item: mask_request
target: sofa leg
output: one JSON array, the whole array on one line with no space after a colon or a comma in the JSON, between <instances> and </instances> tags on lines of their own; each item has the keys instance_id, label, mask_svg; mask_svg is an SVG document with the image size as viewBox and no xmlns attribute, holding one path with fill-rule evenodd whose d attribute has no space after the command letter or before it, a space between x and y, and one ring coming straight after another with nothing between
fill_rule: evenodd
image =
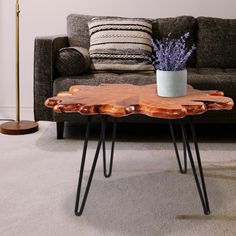
<instances>
[{"instance_id":1,"label":"sofa leg","mask_svg":"<svg viewBox=\"0 0 236 236\"><path fill-rule=\"evenodd\" d=\"M64 122L56 122L57 124L57 139L63 139L64 127Z\"/></svg>"}]
</instances>

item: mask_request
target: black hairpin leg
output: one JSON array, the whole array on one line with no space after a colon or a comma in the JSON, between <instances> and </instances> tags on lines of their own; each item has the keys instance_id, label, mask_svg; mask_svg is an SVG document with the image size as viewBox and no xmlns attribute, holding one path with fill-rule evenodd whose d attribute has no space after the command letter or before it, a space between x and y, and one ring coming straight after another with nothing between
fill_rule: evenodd
<instances>
[{"instance_id":1,"label":"black hairpin leg","mask_svg":"<svg viewBox=\"0 0 236 236\"><path fill-rule=\"evenodd\" d=\"M74 212L76 216L81 216L83 212L87 198L88 194L90 188L94 173L102 142L103 142L104 132L105 132L106 120L103 118L102 117L101 131L96 150L94 157L93 163L91 169L89 177L85 190L81 205L79 208L79 206L81 191L83 177L85 161L86 157L88 142L90 130L91 118L89 115L88 120L86 130L82 157L80 171L78 183L77 192L76 197L75 208Z\"/></svg>"},{"instance_id":2,"label":"black hairpin leg","mask_svg":"<svg viewBox=\"0 0 236 236\"><path fill-rule=\"evenodd\" d=\"M198 167L200 175L201 185L197 174L197 173L196 169L191 150L187 136L185 126L182 120L180 120L180 124L183 136L183 141L185 146L187 150L191 165L191 166L195 180L198 191L202 205L203 209L205 215L209 215L210 213L208 198L206 189L203 171L200 156L199 149L194 126L192 118L190 118L190 120L191 132L195 148Z\"/></svg>"},{"instance_id":3,"label":"black hairpin leg","mask_svg":"<svg viewBox=\"0 0 236 236\"><path fill-rule=\"evenodd\" d=\"M187 159L186 146L184 141L183 143L183 149L184 163L184 167L182 166L179 153L176 141L174 132L173 125L171 121L172 120L169 120L169 124L172 140L174 146L176 157L179 167L180 173L184 174L187 173Z\"/></svg>"},{"instance_id":4,"label":"black hairpin leg","mask_svg":"<svg viewBox=\"0 0 236 236\"><path fill-rule=\"evenodd\" d=\"M117 125L116 120L117 119L113 118L113 127L112 136L111 147L110 160L109 171L107 172L106 154L106 152L105 137L106 125L106 121L105 124L103 135L103 166L104 175L107 179L108 178L111 176L112 172L113 163L114 149L116 133L116 129ZM104 118L107 119L107 117Z\"/></svg>"}]
</instances>

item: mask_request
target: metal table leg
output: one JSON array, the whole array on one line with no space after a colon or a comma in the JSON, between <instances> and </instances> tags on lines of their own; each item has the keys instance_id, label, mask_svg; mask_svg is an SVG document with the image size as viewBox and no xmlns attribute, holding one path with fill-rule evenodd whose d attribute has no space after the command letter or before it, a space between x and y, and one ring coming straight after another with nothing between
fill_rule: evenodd
<instances>
[{"instance_id":1,"label":"metal table leg","mask_svg":"<svg viewBox=\"0 0 236 236\"><path fill-rule=\"evenodd\" d=\"M196 135L193 119L194 118L190 117L190 121L191 133L192 136L195 149L197 162L198 164L198 168L200 176L200 181L197 173L191 149L187 135L186 128L184 123L182 119L180 121L180 125L182 133L184 154L184 167L183 169L180 160L179 154L175 138L173 127L171 120L169 120L170 129L173 142L177 159L181 173L186 173L187 169L186 150L189 158L194 177L199 195L202 204L203 210L205 215L209 215L210 213L209 203L206 189L203 170L201 162L200 154L197 140Z\"/></svg>"},{"instance_id":2,"label":"metal table leg","mask_svg":"<svg viewBox=\"0 0 236 236\"><path fill-rule=\"evenodd\" d=\"M174 132L173 125L171 121L172 120L169 120L169 124L172 140L174 146L176 157L178 164L180 172L183 174L187 173L187 159L186 146L184 142L183 143L183 149L184 163L184 167L182 166L179 153L176 141Z\"/></svg>"},{"instance_id":3,"label":"metal table leg","mask_svg":"<svg viewBox=\"0 0 236 236\"><path fill-rule=\"evenodd\" d=\"M84 168L86 157L88 143L90 131L91 121L91 116L88 116L88 118L85 137L82 157L79 176L77 190L75 206L74 212L76 216L81 216L83 212L86 202L87 198L90 188L93 177L97 162L101 146L102 144L103 146L103 154L104 176L106 177L110 177L112 172L113 157L114 153L114 149L116 130L116 123L114 118L113 130L112 141L112 145L110 159L110 166L108 174L107 175L106 166L106 158L105 141L105 137L107 118L106 116L102 116L101 125L101 130L97 145L96 151L94 157L94 158L90 172L89 177L85 190L82 201L80 206L79 207L81 192L83 178Z\"/></svg>"},{"instance_id":4,"label":"metal table leg","mask_svg":"<svg viewBox=\"0 0 236 236\"><path fill-rule=\"evenodd\" d=\"M110 160L109 171L107 172L106 154L106 152L105 138L106 128L106 121L105 124L104 130L105 129L103 133L103 163L104 177L109 178L111 176L112 172L113 161L114 151L115 142L116 132L117 123L115 118L113 118L113 126L111 146ZM104 118L107 119L107 117Z\"/></svg>"},{"instance_id":5,"label":"metal table leg","mask_svg":"<svg viewBox=\"0 0 236 236\"><path fill-rule=\"evenodd\" d=\"M81 216L83 212L92 181L98 158L101 147L102 145L103 153L103 158L104 176L107 178L111 176L112 172L114 149L116 133L116 119L113 120L113 127L111 148L109 169L107 173L106 152L105 137L107 122L107 117L105 116L102 117L101 126L101 130L97 145L97 146L88 180L83 197L81 205L79 206L82 184L85 163L87 150L88 142L90 132L91 118L89 115L87 124L85 137L82 157L79 177L76 197L75 208L74 212L76 216ZM180 119L180 125L182 133L183 141L184 166L182 166L178 149L176 142L173 126L170 119L169 122L172 139L174 146L177 160L179 167L181 173L187 173L187 153L188 155L196 184L201 201L204 212L206 215L210 214L209 204L207 194L204 177L200 156L196 134L192 118L191 117L190 122L191 132L195 148L198 166L200 177L200 182L198 177L189 142L184 122Z\"/></svg>"}]
</instances>

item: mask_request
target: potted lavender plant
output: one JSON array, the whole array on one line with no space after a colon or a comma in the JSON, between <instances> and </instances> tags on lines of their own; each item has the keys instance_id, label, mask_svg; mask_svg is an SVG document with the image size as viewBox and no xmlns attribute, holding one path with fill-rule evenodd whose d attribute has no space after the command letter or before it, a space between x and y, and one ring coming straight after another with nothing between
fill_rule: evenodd
<instances>
[{"instance_id":1,"label":"potted lavender plant","mask_svg":"<svg viewBox=\"0 0 236 236\"><path fill-rule=\"evenodd\" d=\"M156 70L157 88L157 95L164 97L176 97L185 96L187 92L187 74L186 63L192 53L196 48L194 44L190 49L186 49L185 43L190 33L186 33L178 39L170 39L170 33L164 41L158 40L152 40L153 52L152 56L148 58L152 63Z\"/></svg>"}]
</instances>

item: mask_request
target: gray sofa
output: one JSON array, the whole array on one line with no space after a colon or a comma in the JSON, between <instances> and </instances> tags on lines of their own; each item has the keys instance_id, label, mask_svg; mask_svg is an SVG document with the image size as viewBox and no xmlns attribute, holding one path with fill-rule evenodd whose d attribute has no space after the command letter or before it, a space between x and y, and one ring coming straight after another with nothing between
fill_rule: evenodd
<instances>
[{"instance_id":1,"label":"gray sofa","mask_svg":"<svg viewBox=\"0 0 236 236\"><path fill-rule=\"evenodd\" d=\"M236 19L224 19L205 17L200 17L196 18L189 16L179 16L181 17L152 19L153 38L165 38L170 31L173 37L178 37L182 35L186 32L190 32L189 45L196 44L197 49L187 64L188 72L188 83L199 89L215 89L224 91L226 95L236 100ZM78 75L68 76L60 74L56 68L58 51L62 48L73 46L85 48L89 49L89 34L88 23L94 16L72 14L67 17L67 35L63 36L38 37L35 39L34 58L34 113L36 121L43 120L57 122L57 138L63 138L63 132L64 122L69 121L84 122L86 118L81 115L76 113L72 114L57 114L43 105L45 100L61 91L66 90L72 85L96 85L102 83L119 83L144 84L155 83L155 73L151 74L129 73L114 73L110 72L102 73L90 73L90 71ZM196 117L196 122L203 123L236 123L236 109L229 111L216 111L208 112L200 116ZM132 115L118 120L121 122L163 122L159 119L154 119L140 115Z\"/></svg>"}]
</instances>

